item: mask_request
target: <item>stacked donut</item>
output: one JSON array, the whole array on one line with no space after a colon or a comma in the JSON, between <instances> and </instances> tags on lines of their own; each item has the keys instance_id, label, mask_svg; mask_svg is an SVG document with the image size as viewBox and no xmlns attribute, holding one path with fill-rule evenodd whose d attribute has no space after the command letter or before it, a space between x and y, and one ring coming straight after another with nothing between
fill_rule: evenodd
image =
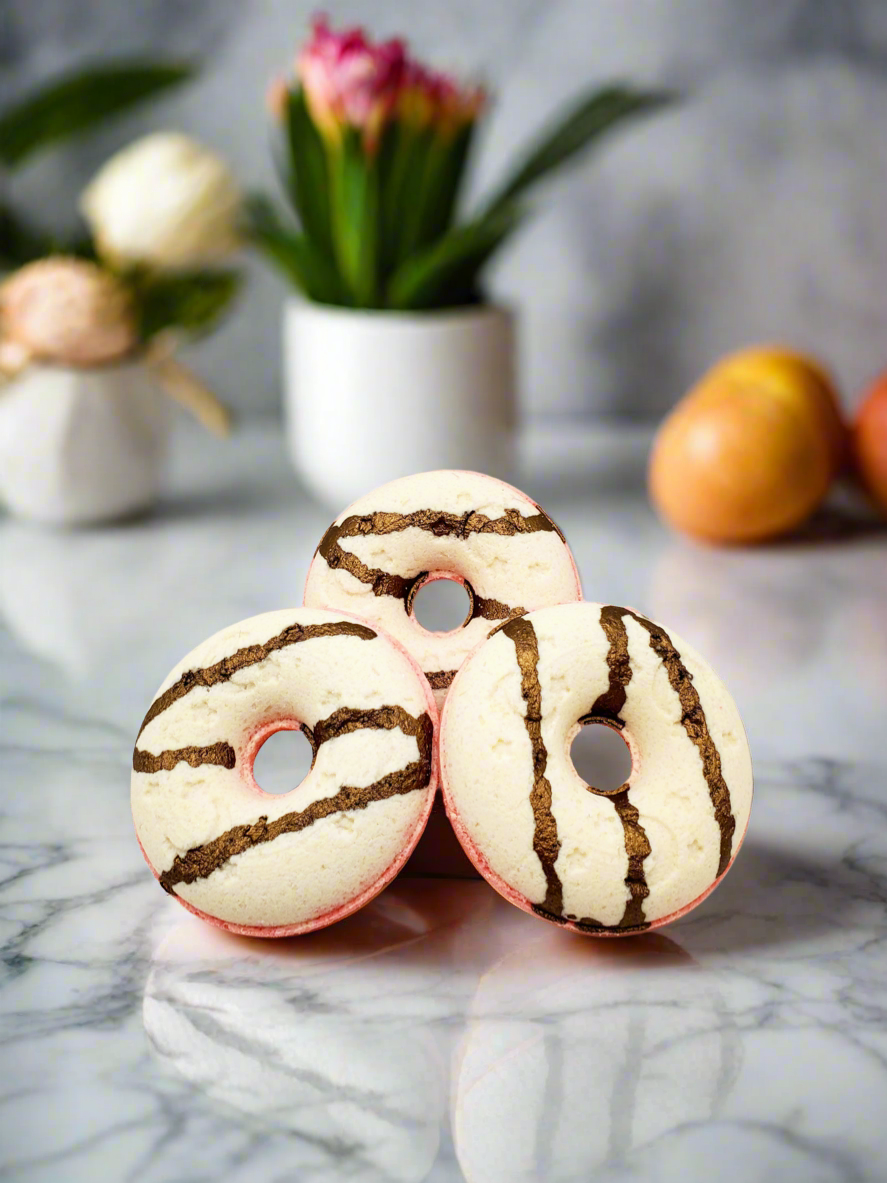
<instances>
[{"instance_id":1,"label":"stacked donut","mask_svg":"<svg viewBox=\"0 0 887 1183\"><path fill-rule=\"evenodd\" d=\"M184 658L162 684L139 730L133 758L132 804L137 836L146 859L164 889L202 918L236 932L261 936L288 936L321 928L357 910L385 887L403 866L427 823L439 781L454 832L479 872L514 905L566 928L592 935L625 935L664 925L702 901L726 873L746 833L752 793L751 761L741 721L729 693L704 660L680 638L630 608L583 601L576 565L563 535L549 516L523 493L486 475L445 470L396 480L350 506L325 532L309 570L303 607L256 616L221 631ZM632 775L612 792L585 784L570 761L570 747L581 726L601 723L619 732L632 754ZM315 756L301 785L281 797L262 792L252 775L256 753L271 733L302 728ZM447 633L430 633L414 618L414 600L421 586L443 578L463 584L471 605L462 627Z\"/></svg>"}]
</instances>

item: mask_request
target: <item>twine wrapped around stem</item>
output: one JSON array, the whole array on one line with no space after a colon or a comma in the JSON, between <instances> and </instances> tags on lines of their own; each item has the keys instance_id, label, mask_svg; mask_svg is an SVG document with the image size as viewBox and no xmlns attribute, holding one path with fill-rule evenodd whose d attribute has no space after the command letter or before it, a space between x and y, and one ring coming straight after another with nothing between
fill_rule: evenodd
<instances>
[{"instance_id":1,"label":"twine wrapped around stem","mask_svg":"<svg viewBox=\"0 0 887 1183\"><path fill-rule=\"evenodd\" d=\"M217 397L191 370L175 359L174 354L177 344L173 333L161 333L151 341L144 353L145 364L156 377L167 395L192 414L208 431L220 438L230 435L231 421L230 413Z\"/></svg>"}]
</instances>

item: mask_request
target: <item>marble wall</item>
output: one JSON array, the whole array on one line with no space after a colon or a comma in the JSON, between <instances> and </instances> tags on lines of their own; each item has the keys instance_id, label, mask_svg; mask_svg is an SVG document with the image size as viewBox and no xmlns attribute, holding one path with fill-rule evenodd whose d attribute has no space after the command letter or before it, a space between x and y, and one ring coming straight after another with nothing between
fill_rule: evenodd
<instances>
[{"instance_id":1,"label":"marble wall","mask_svg":"<svg viewBox=\"0 0 887 1183\"><path fill-rule=\"evenodd\" d=\"M435 61L485 75L499 95L473 180L476 193L493 180L514 148L579 88L615 77L682 89L683 104L609 141L600 153L540 194L538 216L502 260L493 277L493 289L523 310L523 394L528 413L566 416L593 413L642 417L661 413L716 354L755 338L782 338L817 351L835 366L852 404L869 374L887 364L887 222L880 213L887 182L887 5L883 0L457 0L330 0L326 7L336 21L360 19L380 33L402 32ZM43 217L63 220L81 183L109 149L149 126L180 126L222 150L252 189L274 183L262 95L269 74L285 66L315 4L298 0L6 0L0 10L0 102L61 66L100 52L150 50L204 57L205 69L197 84L90 143L40 160L15 181L15 192ZM202 370L244 412L271 413L279 401L278 309L284 288L255 261L248 296L224 333L194 351Z\"/></svg>"}]
</instances>

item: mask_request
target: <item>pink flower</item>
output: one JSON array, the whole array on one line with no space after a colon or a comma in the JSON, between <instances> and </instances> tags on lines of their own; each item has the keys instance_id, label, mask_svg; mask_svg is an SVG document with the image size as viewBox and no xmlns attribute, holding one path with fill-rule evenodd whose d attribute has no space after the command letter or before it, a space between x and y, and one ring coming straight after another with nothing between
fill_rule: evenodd
<instances>
[{"instance_id":1,"label":"pink flower","mask_svg":"<svg viewBox=\"0 0 887 1183\"><path fill-rule=\"evenodd\" d=\"M391 118L400 117L418 127L431 126L445 137L477 118L486 103L486 94L480 86L461 86L450 76L433 70L407 57L406 45L400 38L374 44L360 27L334 32L323 15L314 19L312 37L298 57L297 70L313 120L330 142L338 143L344 126L361 130L365 149L371 153L377 148L384 126Z\"/></svg>"},{"instance_id":2,"label":"pink flower","mask_svg":"<svg viewBox=\"0 0 887 1183\"><path fill-rule=\"evenodd\" d=\"M312 38L299 55L297 69L312 117L325 136L338 143L343 125L362 130L365 148L371 153L377 147L381 132L398 99L407 66L405 44L397 38L378 45L369 40L362 29L355 28L336 33L332 31L325 17L319 16L314 20Z\"/></svg>"}]
</instances>

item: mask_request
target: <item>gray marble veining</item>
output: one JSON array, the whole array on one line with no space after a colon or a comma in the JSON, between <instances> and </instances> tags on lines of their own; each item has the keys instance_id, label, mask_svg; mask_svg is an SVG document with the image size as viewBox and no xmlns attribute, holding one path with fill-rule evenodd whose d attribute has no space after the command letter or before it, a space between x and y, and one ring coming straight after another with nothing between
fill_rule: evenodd
<instances>
[{"instance_id":1,"label":"gray marble veining","mask_svg":"<svg viewBox=\"0 0 887 1183\"><path fill-rule=\"evenodd\" d=\"M599 492L545 501L574 544L588 596L635 604L693 640L727 679L743 712L756 762L756 798L746 845L724 884L703 906L663 932L618 942L594 942L565 934L511 908L480 881L400 880L364 911L323 933L278 943L236 938L204 926L159 891L139 856L128 813L131 742L146 704L171 663L207 633L244 615L298 601L305 569L327 516L300 497L272 432L254 429L227 446L184 435L172 492L156 518L90 533L54 534L0 521L0 950L0 1178L23 1183L230 1183L423 1183L725 1182L877 1183L887 1170L887 771L883 745L887 660L887 553L883 534L739 553L697 550L664 535L638 496Z\"/></svg>"}]
</instances>

